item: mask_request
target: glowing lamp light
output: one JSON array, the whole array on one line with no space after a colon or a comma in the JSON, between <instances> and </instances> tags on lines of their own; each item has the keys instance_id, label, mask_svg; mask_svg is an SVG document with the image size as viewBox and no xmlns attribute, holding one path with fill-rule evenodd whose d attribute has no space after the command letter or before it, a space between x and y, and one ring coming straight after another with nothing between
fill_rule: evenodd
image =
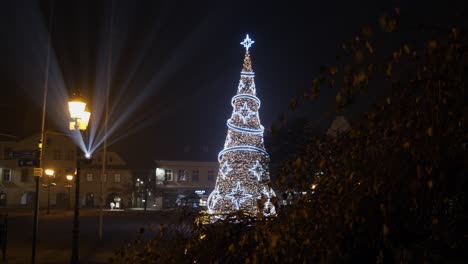
<instances>
[{"instance_id":1,"label":"glowing lamp light","mask_svg":"<svg viewBox=\"0 0 468 264\"><path fill-rule=\"evenodd\" d=\"M90 159L91 157L91 153L85 153L85 157L86 159Z\"/></svg>"},{"instance_id":2,"label":"glowing lamp light","mask_svg":"<svg viewBox=\"0 0 468 264\"><path fill-rule=\"evenodd\" d=\"M68 181L72 181L73 179L73 175L67 175L66 178Z\"/></svg>"},{"instance_id":3,"label":"glowing lamp light","mask_svg":"<svg viewBox=\"0 0 468 264\"><path fill-rule=\"evenodd\" d=\"M86 130L87 127L89 123L91 113L88 111L86 111L86 104L81 98L77 97L73 99L71 99L68 103L68 105L70 116L72 120L69 124L69 129L72 130Z\"/></svg>"},{"instance_id":4,"label":"glowing lamp light","mask_svg":"<svg viewBox=\"0 0 468 264\"><path fill-rule=\"evenodd\" d=\"M78 100L73 100L68 103L69 107L70 117L73 119L77 119L82 118L82 113L85 112L86 103Z\"/></svg>"},{"instance_id":5,"label":"glowing lamp light","mask_svg":"<svg viewBox=\"0 0 468 264\"><path fill-rule=\"evenodd\" d=\"M86 130L89 123L91 113L87 111L85 111L81 113L81 117L78 120L78 129L81 130Z\"/></svg>"},{"instance_id":6,"label":"glowing lamp light","mask_svg":"<svg viewBox=\"0 0 468 264\"><path fill-rule=\"evenodd\" d=\"M54 170L52 169L47 169L44 171L47 176L49 176L49 177L54 175Z\"/></svg>"}]
</instances>

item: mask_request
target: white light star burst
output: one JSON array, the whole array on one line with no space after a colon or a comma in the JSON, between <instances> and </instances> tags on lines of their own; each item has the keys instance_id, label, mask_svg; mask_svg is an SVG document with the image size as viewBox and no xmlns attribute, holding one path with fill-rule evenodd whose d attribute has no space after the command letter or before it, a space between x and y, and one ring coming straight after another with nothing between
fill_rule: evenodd
<instances>
[{"instance_id":1,"label":"white light star burst","mask_svg":"<svg viewBox=\"0 0 468 264\"><path fill-rule=\"evenodd\" d=\"M215 207L217 203L220 198L219 191L219 186L216 186L215 190L210 194L207 200L207 204L208 210L210 213L213 213L212 207L213 208Z\"/></svg>"},{"instance_id":2,"label":"white light star burst","mask_svg":"<svg viewBox=\"0 0 468 264\"><path fill-rule=\"evenodd\" d=\"M257 159L256 162L248 171L253 173L253 175L258 179L256 180L260 181L263 174L265 170L264 170L262 166Z\"/></svg>"},{"instance_id":3,"label":"white light star burst","mask_svg":"<svg viewBox=\"0 0 468 264\"><path fill-rule=\"evenodd\" d=\"M244 89L245 85L244 81L241 79L238 86L238 93L242 91Z\"/></svg>"},{"instance_id":4,"label":"white light star burst","mask_svg":"<svg viewBox=\"0 0 468 264\"><path fill-rule=\"evenodd\" d=\"M247 124L247 119L252 118L250 117L255 116L255 112L250 109L247 104L245 101L243 105L236 114L242 119L244 125Z\"/></svg>"},{"instance_id":5,"label":"white light star burst","mask_svg":"<svg viewBox=\"0 0 468 264\"><path fill-rule=\"evenodd\" d=\"M240 183L238 180L236 187L231 190L231 193L227 194L226 197L231 199L231 200L236 206L236 210L239 210L241 202L242 203L243 203L249 199L253 197L254 196L245 192L244 188L242 188Z\"/></svg>"},{"instance_id":6,"label":"white light star burst","mask_svg":"<svg viewBox=\"0 0 468 264\"><path fill-rule=\"evenodd\" d=\"M223 179L225 179L227 175L228 173L229 175L229 172L233 170L226 161L223 165L220 171L223 177Z\"/></svg>"}]
</instances>

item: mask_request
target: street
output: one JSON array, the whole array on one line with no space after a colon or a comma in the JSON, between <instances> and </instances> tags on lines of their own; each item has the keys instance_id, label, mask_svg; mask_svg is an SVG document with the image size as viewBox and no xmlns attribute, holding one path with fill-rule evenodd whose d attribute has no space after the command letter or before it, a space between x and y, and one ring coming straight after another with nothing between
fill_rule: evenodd
<instances>
[{"instance_id":1,"label":"street","mask_svg":"<svg viewBox=\"0 0 468 264\"><path fill-rule=\"evenodd\" d=\"M106 263L115 250L138 237L141 229L152 225L176 223L178 214L173 211L150 211L144 212L140 210L112 211L104 211L103 232L103 239L99 240L98 235L99 211L92 209L81 209L80 214L80 224L79 251L80 263ZM36 263L69 263L71 254L72 228L73 211L56 211L52 210L50 215L45 215L45 210L41 210L38 227L38 239L36 253ZM31 257L33 218L31 210L8 210L2 209L1 214L8 213L8 240L6 262L0 263L31 263Z\"/></svg>"}]
</instances>

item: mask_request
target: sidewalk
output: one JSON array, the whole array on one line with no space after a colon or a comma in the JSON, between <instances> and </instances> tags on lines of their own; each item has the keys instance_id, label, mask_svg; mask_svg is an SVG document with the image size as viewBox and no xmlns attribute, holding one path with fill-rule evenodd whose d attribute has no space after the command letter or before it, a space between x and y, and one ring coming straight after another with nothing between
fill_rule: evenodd
<instances>
[{"instance_id":1,"label":"sidewalk","mask_svg":"<svg viewBox=\"0 0 468 264\"><path fill-rule=\"evenodd\" d=\"M6 214L10 216L34 216L34 208L21 208L17 207L15 208L11 207L9 208L0 208L0 214ZM41 208L39 212L39 216L52 215L71 216L75 214L73 209L50 208L50 214L47 214L46 208ZM130 213L145 213L144 208L132 208L118 209L114 209L104 208L103 211L105 215L114 215ZM80 208L80 216L86 216L99 215L100 208ZM170 212L178 210L178 208L157 209L151 208L147 208L146 213Z\"/></svg>"}]
</instances>

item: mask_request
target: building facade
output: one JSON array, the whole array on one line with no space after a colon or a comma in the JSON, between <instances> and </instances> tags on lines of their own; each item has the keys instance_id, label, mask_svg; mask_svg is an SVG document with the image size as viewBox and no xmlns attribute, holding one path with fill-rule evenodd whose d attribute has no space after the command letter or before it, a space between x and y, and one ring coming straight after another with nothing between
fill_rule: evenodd
<instances>
[{"instance_id":1,"label":"building facade","mask_svg":"<svg viewBox=\"0 0 468 264\"><path fill-rule=\"evenodd\" d=\"M150 185L147 197L149 204L156 209L173 207L183 205L192 206L204 206L207 197L214 188L219 165L218 162L186 161L157 160L155 172L148 183ZM198 197L203 200L195 205L191 202Z\"/></svg>"},{"instance_id":2,"label":"building facade","mask_svg":"<svg viewBox=\"0 0 468 264\"><path fill-rule=\"evenodd\" d=\"M35 199L35 185L34 168L39 167L39 158L38 143L40 139L40 133L21 139L0 137L0 206L19 207L33 207ZM77 147L67 134L46 131L43 145L42 168L54 171L53 175L43 174L40 180L39 203L42 208L49 206L53 208L71 208L74 200L74 180L77 162ZM124 203L132 197L127 192L128 186L132 186L132 173L126 168L126 164L115 152L107 152L107 171L102 177L102 153L98 153L89 164L81 161L80 184L80 206L97 206L101 192L101 180L103 181L102 188L103 199L113 200L115 196L120 196ZM67 176L73 176L72 180L67 179Z\"/></svg>"},{"instance_id":3,"label":"building facade","mask_svg":"<svg viewBox=\"0 0 468 264\"><path fill-rule=\"evenodd\" d=\"M109 208L111 203L115 203L119 201L119 208L132 207L133 179L132 171L128 169L126 162L115 152L109 151L106 152L106 158L105 169L103 168L104 158L104 154L102 151L94 154L92 159L89 164L84 164L81 168L81 183L80 187L81 193L82 206L89 207L98 207L102 198L104 201L104 206Z\"/></svg>"},{"instance_id":4,"label":"building facade","mask_svg":"<svg viewBox=\"0 0 468 264\"><path fill-rule=\"evenodd\" d=\"M2 203L5 206L15 206L32 207L35 199L35 180L33 171L35 167L39 167L39 157L38 144L40 141L40 134L36 134L25 138L0 143L0 194L7 200ZM74 174L76 162L76 147L66 134L51 132L46 132L44 138L42 164L44 169L54 170L52 175L43 175L40 180L39 202L41 207L45 207L48 204L52 206L67 207L70 203L70 198L68 194L70 187L70 183L65 176Z\"/></svg>"}]
</instances>

